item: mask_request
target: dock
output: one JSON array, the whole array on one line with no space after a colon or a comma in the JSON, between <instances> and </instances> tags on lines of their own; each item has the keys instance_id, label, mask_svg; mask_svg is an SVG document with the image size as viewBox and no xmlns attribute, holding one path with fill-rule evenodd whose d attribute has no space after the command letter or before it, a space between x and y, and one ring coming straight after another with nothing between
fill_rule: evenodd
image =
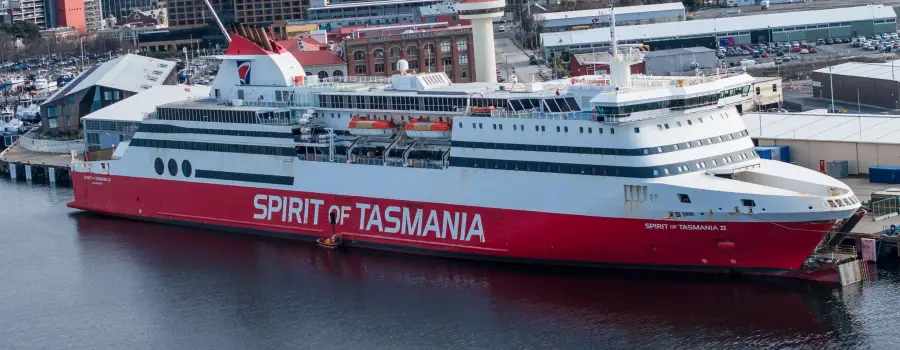
<instances>
[{"instance_id":1,"label":"dock","mask_svg":"<svg viewBox=\"0 0 900 350\"><path fill-rule=\"evenodd\" d=\"M882 234L893 225L900 227L900 215L889 215L878 217L867 215L849 232L834 235L829 240L828 246L847 247L852 246L861 248L861 239L872 239L876 241L876 256L893 259L900 259L900 235L889 236ZM855 177L839 179L852 189L864 207L870 202L872 193L883 191L887 189L900 187L898 184L886 184L870 183L867 178Z\"/></svg>"},{"instance_id":2,"label":"dock","mask_svg":"<svg viewBox=\"0 0 900 350\"><path fill-rule=\"evenodd\" d=\"M60 153L38 152L29 150L17 143L10 147L0 153L0 176L5 176L14 180L39 181L46 181L50 183L59 183L66 184L71 183L71 175L69 166L71 162L72 153Z\"/></svg>"}]
</instances>

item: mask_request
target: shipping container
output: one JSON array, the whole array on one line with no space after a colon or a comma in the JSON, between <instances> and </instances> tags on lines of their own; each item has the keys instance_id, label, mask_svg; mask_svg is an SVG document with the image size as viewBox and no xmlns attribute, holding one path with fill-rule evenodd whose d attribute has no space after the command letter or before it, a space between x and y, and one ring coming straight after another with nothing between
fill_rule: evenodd
<instances>
[{"instance_id":1,"label":"shipping container","mask_svg":"<svg viewBox=\"0 0 900 350\"><path fill-rule=\"evenodd\" d=\"M772 160L773 153L773 149L770 147L756 147L755 149L757 153L761 159L767 159Z\"/></svg>"},{"instance_id":2,"label":"shipping container","mask_svg":"<svg viewBox=\"0 0 900 350\"><path fill-rule=\"evenodd\" d=\"M899 184L900 184L900 167L886 166L876 166L869 168L869 179L871 183Z\"/></svg>"},{"instance_id":3,"label":"shipping container","mask_svg":"<svg viewBox=\"0 0 900 350\"><path fill-rule=\"evenodd\" d=\"M841 160L839 161L830 161L826 163L826 174L832 177L837 178L846 178L848 175L849 166L849 162L845 160Z\"/></svg>"},{"instance_id":4,"label":"shipping container","mask_svg":"<svg viewBox=\"0 0 900 350\"><path fill-rule=\"evenodd\" d=\"M788 163L792 162L791 161L790 152L790 147L788 146L775 146L776 149L778 149L779 157L778 155L778 160Z\"/></svg>"},{"instance_id":5,"label":"shipping container","mask_svg":"<svg viewBox=\"0 0 900 350\"><path fill-rule=\"evenodd\" d=\"M755 149L761 158L786 162L790 162L789 150L789 146L761 146L755 148Z\"/></svg>"}]
</instances>

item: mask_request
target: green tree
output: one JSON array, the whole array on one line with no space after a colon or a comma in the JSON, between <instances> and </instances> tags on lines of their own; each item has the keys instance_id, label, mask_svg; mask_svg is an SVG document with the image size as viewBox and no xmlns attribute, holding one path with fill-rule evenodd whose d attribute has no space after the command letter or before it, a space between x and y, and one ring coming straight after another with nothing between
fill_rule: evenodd
<instances>
[{"instance_id":1,"label":"green tree","mask_svg":"<svg viewBox=\"0 0 900 350\"><path fill-rule=\"evenodd\" d=\"M32 22L26 21L20 21L9 24L10 23L0 23L0 30L14 37L29 40L39 39L41 36L39 27Z\"/></svg>"}]
</instances>

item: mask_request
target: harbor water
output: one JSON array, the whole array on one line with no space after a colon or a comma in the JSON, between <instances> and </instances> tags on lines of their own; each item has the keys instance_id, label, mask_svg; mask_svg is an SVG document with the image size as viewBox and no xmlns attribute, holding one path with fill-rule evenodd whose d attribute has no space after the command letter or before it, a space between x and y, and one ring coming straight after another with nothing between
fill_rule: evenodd
<instances>
[{"instance_id":1,"label":"harbor water","mask_svg":"<svg viewBox=\"0 0 900 350\"><path fill-rule=\"evenodd\" d=\"M72 197L72 189L1 179L0 192L0 349L581 349L735 349L758 348L829 349L895 349L900 347L900 272L896 266L872 266L873 281L846 287L777 281L752 281L677 274L658 275L480 263L356 250L327 251L308 244L219 233L110 218L77 212L64 206Z\"/></svg>"}]
</instances>

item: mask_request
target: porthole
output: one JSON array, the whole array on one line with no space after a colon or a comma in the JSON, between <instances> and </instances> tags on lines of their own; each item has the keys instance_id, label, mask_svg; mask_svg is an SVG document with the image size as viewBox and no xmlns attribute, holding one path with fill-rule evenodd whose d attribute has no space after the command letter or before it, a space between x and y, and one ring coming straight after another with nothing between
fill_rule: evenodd
<instances>
[{"instance_id":1,"label":"porthole","mask_svg":"<svg viewBox=\"0 0 900 350\"><path fill-rule=\"evenodd\" d=\"M160 158L156 158L154 162L154 166L155 170L158 175L163 175L165 169L164 168L164 164L162 159Z\"/></svg>"},{"instance_id":2,"label":"porthole","mask_svg":"<svg viewBox=\"0 0 900 350\"><path fill-rule=\"evenodd\" d=\"M183 160L182 163L182 172L185 177L191 177L192 173L192 169L191 164L188 160Z\"/></svg>"},{"instance_id":3,"label":"porthole","mask_svg":"<svg viewBox=\"0 0 900 350\"><path fill-rule=\"evenodd\" d=\"M177 166L178 168L177 163L174 159L170 159L168 162L168 169L169 173L171 176L175 176L176 175L178 171Z\"/></svg>"}]
</instances>

